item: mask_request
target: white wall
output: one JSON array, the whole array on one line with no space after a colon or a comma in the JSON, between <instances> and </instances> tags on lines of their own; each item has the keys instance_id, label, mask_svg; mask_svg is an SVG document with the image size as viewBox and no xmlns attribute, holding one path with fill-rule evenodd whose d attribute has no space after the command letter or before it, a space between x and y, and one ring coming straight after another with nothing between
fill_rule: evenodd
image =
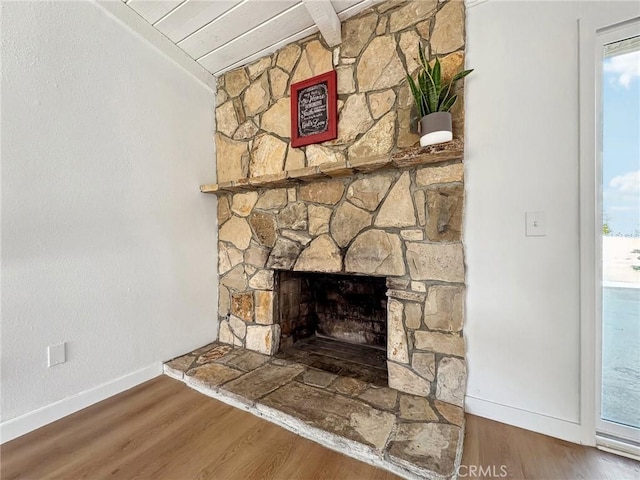
<instances>
[{"instance_id":1,"label":"white wall","mask_svg":"<svg viewBox=\"0 0 640 480\"><path fill-rule=\"evenodd\" d=\"M199 192L198 186L215 178L213 109L215 94L145 42L112 19L98 5L87 2L5 2L1 4L2 98L2 179L2 241L1 410L3 422L101 385L117 391L119 379L145 368L144 375L131 376L129 382L160 372L159 363L217 338L216 200ZM46 346L66 341L68 362L47 369Z\"/></svg>"},{"instance_id":2,"label":"white wall","mask_svg":"<svg viewBox=\"0 0 640 480\"><path fill-rule=\"evenodd\" d=\"M599 21L629 18L640 13L636 2L507 2L491 1L474 5L467 10L467 67L476 69L466 82L466 179L467 197L465 232L468 292L465 333L467 340L469 369L467 411L573 441L592 441L595 432L584 432L585 418L595 415L581 396L580 234L579 159L579 17L597 25ZM547 237L525 237L525 211L545 211Z\"/></svg>"}]
</instances>

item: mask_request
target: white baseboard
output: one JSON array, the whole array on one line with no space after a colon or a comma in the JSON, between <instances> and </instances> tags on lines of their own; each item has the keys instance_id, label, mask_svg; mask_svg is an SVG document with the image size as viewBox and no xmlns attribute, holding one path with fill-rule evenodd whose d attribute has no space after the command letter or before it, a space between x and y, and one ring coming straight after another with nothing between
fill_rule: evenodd
<instances>
[{"instance_id":1,"label":"white baseboard","mask_svg":"<svg viewBox=\"0 0 640 480\"><path fill-rule=\"evenodd\" d=\"M162 374L162 362L156 362L144 368L77 394L37 409L25 414L0 423L0 444L7 442L78 411L131 388L156 377Z\"/></svg>"},{"instance_id":2,"label":"white baseboard","mask_svg":"<svg viewBox=\"0 0 640 480\"><path fill-rule=\"evenodd\" d=\"M542 414L497 403L467 395L465 399L465 411L471 414L553 437L579 444L584 444L585 435L582 426L578 423L548 416Z\"/></svg>"}]
</instances>

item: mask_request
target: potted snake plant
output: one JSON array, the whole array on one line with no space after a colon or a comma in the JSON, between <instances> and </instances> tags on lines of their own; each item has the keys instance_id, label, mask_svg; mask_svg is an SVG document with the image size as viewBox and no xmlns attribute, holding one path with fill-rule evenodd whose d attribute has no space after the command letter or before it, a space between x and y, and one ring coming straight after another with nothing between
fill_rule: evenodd
<instances>
[{"instance_id":1,"label":"potted snake plant","mask_svg":"<svg viewBox=\"0 0 640 480\"><path fill-rule=\"evenodd\" d=\"M442 81L441 65L437 57L432 66L426 59L423 50L419 44L418 48L420 65L416 80L407 72L407 77L420 119L419 123L420 143L423 147L452 140L452 121L450 111L459 97L451 91L454 84L471 73L473 69L460 71L447 84Z\"/></svg>"}]
</instances>

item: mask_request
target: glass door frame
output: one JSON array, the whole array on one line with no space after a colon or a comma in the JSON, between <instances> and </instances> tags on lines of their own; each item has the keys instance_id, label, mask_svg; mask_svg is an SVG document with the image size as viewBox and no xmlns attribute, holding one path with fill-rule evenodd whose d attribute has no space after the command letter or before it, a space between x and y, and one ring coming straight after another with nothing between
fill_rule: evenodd
<instances>
[{"instance_id":1,"label":"glass door frame","mask_svg":"<svg viewBox=\"0 0 640 480\"><path fill-rule=\"evenodd\" d=\"M634 19L619 25L596 32L595 45L594 73L595 77L595 194L595 229L594 233L595 261L596 266L595 275L595 326L595 417L596 443L615 448L623 448L619 443L630 442L629 448L623 449L633 455L640 454L640 450L632 447L640 445L640 429L635 428L602 419L601 415L602 399L602 328L603 324L602 305L602 251L603 195L602 174L603 160L602 156L603 148L603 75L604 47L632 37L640 35L640 19Z\"/></svg>"}]
</instances>

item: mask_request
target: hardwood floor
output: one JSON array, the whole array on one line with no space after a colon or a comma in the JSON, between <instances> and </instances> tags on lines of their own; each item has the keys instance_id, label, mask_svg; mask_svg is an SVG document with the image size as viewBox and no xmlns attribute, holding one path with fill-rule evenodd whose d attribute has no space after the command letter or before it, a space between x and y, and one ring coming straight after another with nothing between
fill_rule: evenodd
<instances>
[{"instance_id":1,"label":"hardwood floor","mask_svg":"<svg viewBox=\"0 0 640 480\"><path fill-rule=\"evenodd\" d=\"M291 479L390 480L398 477L327 449L256 417L207 397L168 377L162 376L6 444L0 448L0 479L89 479L106 478L129 479L207 479L242 480ZM468 415L461 478L568 479L640 479L640 463L474 416Z\"/></svg>"},{"instance_id":2,"label":"hardwood floor","mask_svg":"<svg viewBox=\"0 0 640 480\"><path fill-rule=\"evenodd\" d=\"M595 448L582 446L486 419L467 414L465 437L461 474L483 467L486 473L487 468L493 466L492 476L488 475L468 476L472 478L502 478L558 480L582 479L593 480L640 480L640 463L623 457L601 451ZM503 464L509 474L501 477Z\"/></svg>"}]
</instances>

